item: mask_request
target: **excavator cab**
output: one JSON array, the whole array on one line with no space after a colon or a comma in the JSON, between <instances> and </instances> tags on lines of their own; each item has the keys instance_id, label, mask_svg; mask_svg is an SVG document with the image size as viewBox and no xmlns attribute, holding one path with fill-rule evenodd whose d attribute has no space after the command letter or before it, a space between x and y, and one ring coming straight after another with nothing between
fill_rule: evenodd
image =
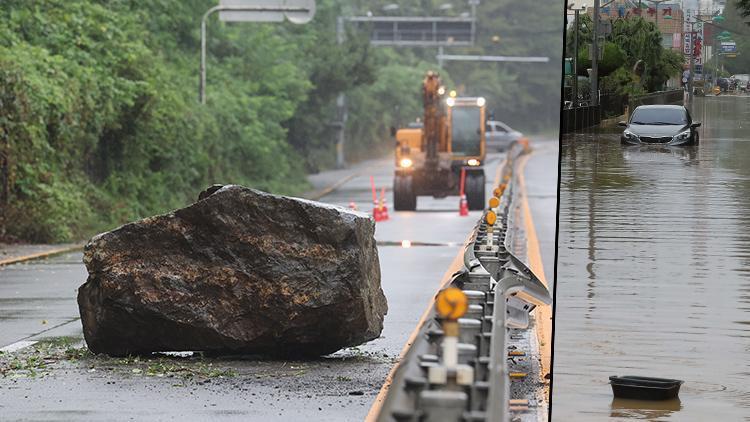
<instances>
[{"instance_id":1,"label":"excavator cab","mask_svg":"<svg viewBox=\"0 0 750 422\"><path fill-rule=\"evenodd\" d=\"M470 210L483 210L485 199L485 178L483 166L485 155L485 100L481 97L456 97L454 92L448 96L436 73L428 72L423 83L424 118L420 127L403 128L395 132L396 142L395 160L396 168L394 182L394 209L399 210L416 210L416 196L427 195L440 198L450 195L459 195L461 188L460 183L462 170L466 175L464 191Z\"/></svg>"},{"instance_id":2,"label":"excavator cab","mask_svg":"<svg viewBox=\"0 0 750 422\"><path fill-rule=\"evenodd\" d=\"M455 161L463 161L475 160L481 162L485 159L485 137L484 98L450 98L446 100L447 106L447 117L450 134L448 138L450 140L449 149Z\"/></svg>"}]
</instances>

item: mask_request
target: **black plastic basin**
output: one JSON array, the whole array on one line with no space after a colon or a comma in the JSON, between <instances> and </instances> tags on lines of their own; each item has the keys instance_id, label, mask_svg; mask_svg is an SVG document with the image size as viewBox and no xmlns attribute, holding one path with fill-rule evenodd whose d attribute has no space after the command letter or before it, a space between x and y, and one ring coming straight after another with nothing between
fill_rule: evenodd
<instances>
[{"instance_id":1,"label":"black plastic basin","mask_svg":"<svg viewBox=\"0 0 750 422\"><path fill-rule=\"evenodd\" d=\"M670 379L638 376L610 376L609 379L615 397L622 398L644 400L668 400L677 397L679 392L680 387L683 381L674 379Z\"/></svg>"}]
</instances>

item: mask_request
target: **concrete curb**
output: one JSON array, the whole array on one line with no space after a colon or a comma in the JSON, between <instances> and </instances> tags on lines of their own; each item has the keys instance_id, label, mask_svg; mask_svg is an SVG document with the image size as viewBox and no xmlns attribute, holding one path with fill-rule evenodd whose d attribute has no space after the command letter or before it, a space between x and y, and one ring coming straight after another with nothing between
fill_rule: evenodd
<instances>
[{"instance_id":1,"label":"concrete curb","mask_svg":"<svg viewBox=\"0 0 750 422\"><path fill-rule=\"evenodd\" d=\"M619 121L623 121L627 120L627 116L628 115L624 114L623 115L607 119L603 119L600 123L601 128L602 127L616 127Z\"/></svg>"},{"instance_id":2,"label":"concrete curb","mask_svg":"<svg viewBox=\"0 0 750 422\"><path fill-rule=\"evenodd\" d=\"M32 260L47 258L56 255L64 253L71 252L83 249L84 245L82 244L76 244L78 245L73 245L49 250L32 254L9 258L0 260L0 267L15 264Z\"/></svg>"},{"instance_id":3,"label":"concrete curb","mask_svg":"<svg viewBox=\"0 0 750 422\"><path fill-rule=\"evenodd\" d=\"M347 176L335 183L327 187L322 189L303 196L303 198L315 201L318 201L351 180L361 175L361 173L355 173Z\"/></svg>"}]
</instances>

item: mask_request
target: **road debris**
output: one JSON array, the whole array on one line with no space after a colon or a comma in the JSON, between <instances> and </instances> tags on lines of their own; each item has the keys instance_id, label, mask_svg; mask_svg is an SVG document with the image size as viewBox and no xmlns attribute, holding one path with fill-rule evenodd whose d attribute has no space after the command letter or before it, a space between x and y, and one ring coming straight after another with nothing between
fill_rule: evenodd
<instances>
[{"instance_id":1,"label":"road debris","mask_svg":"<svg viewBox=\"0 0 750 422\"><path fill-rule=\"evenodd\" d=\"M380 335L387 306L381 286L378 255L374 238L374 222L366 214L307 200L274 195L235 185L213 186L194 204L167 214L144 219L96 236L86 245L84 259L89 275L87 282L79 289L78 300L86 342L93 352L121 356L162 351L201 351L242 354L318 356L374 339Z\"/></svg>"}]
</instances>

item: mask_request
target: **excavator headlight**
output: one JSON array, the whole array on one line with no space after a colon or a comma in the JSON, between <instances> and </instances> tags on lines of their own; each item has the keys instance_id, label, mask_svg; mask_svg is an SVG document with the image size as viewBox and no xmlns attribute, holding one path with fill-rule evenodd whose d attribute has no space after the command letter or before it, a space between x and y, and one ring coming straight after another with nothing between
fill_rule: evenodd
<instances>
[{"instance_id":1,"label":"excavator headlight","mask_svg":"<svg viewBox=\"0 0 750 422\"><path fill-rule=\"evenodd\" d=\"M486 103L486 101L484 97L481 97L477 98L477 106L479 107L483 107Z\"/></svg>"},{"instance_id":2,"label":"excavator headlight","mask_svg":"<svg viewBox=\"0 0 750 422\"><path fill-rule=\"evenodd\" d=\"M444 86L440 86L438 89L438 94L442 96L443 95L444 95L446 91Z\"/></svg>"},{"instance_id":3,"label":"excavator headlight","mask_svg":"<svg viewBox=\"0 0 750 422\"><path fill-rule=\"evenodd\" d=\"M405 168L409 168L413 165L413 161L409 158L402 158L399 163L400 167Z\"/></svg>"},{"instance_id":4,"label":"excavator headlight","mask_svg":"<svg viewBox=\"0 0 750 422\"><path fill-rule=\"evenodd\" d=\"M479 160L477 159L472 159L474 158L467 160L467 165L470 166L475 167L480 165L481 164Z\"/></svg>"}]
</instances>

